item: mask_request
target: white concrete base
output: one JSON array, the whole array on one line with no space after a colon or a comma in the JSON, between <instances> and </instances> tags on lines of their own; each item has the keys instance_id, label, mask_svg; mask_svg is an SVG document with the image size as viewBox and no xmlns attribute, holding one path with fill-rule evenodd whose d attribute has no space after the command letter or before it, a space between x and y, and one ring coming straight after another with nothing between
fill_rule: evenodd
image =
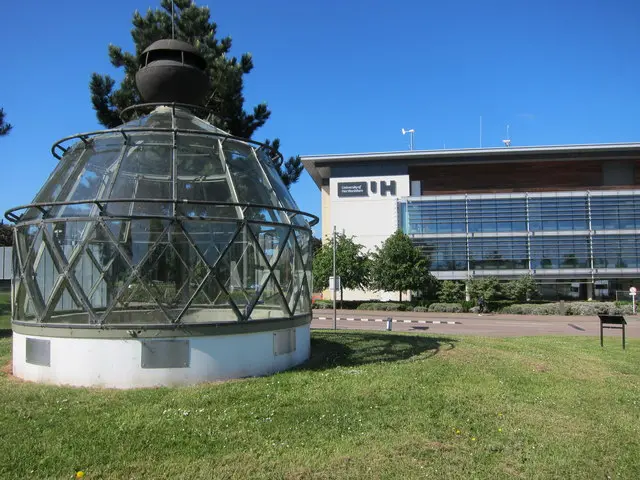
<instances>
[{"instance_id":1,"label":"white concrete base","mask_svg":"<svg viewBox=\"0 0 640 480\"><path fill-rule=\"evenodd\" d=\"M310 354L310 323L302 326L283 330L231 335L181 337L180 340L189 340L188 366L181 368L142 368L142 349L146 348L140 339L100 339L41 337L30 336L17 333L13 333L13 374L20 379L41 383L76 386L94 386L125 389L129 388L184 385L238 378L266 375L287 369L306 361ZM27 363L27 338L49 340L49 366ZM289 348L276 340L276 334L295 338L295 350L285 353L293 347L293 342ZM169 340L160 338L147 341Z\"/></svg>"}]
</instances>

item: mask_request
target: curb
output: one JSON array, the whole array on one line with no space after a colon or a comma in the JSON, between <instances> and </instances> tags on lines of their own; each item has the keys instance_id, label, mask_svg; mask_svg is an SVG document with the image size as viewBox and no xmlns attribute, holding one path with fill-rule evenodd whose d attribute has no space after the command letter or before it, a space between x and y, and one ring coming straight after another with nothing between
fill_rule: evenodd
<instances>
[{"instance_id":1,"label":"curb","mask_svg":"<svg viewBox=\"0 0 640 480\"><path fill-rule=\"evenodd\" d=\"M462 324L462 322L457 321L419 320L397 319L391 319L392 322L397 323L406 323L429 324L447 324L451 325L458 324ZM386 322L389 318L364 318L342 317L337 317L336 320L356 321L365 322ZM314 316L313 319L320 320L333 320L333 317L319 316Z\"/></svg>"}]
</instances>

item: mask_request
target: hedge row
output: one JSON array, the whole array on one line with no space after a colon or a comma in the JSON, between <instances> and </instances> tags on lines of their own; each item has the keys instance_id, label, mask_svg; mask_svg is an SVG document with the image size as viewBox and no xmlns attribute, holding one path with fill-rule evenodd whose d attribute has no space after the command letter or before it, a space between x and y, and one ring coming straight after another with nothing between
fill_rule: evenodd
<instances>
[{"instance_id":1,"label":"hedge row","mask_svg":"<svg viewBox=\"0 0 640 480\"><path fill-rule=\"evenodd\" d=\"M496 302L488 302L487 306L490 312L507 314L530 315L576 315L593 316L601 314L609 314L628 315L632 314L632 305L610 302L569 302L514 304L509 301L498 301ZM409 303L387 302L360 302L345 308L361 310L378 311L403 311L424 312L457 313L467 312L478 313L478 307L471 302L453 303L430 303L414 306ZM333 306L332 300L318 300L313 303L313 308L327 309Z\"/></svg>"},{"instance_id":2,"label":"hedge row","mask_svg":"<svg viewBox=\"0 0 640 480\"><path fill-rule=\"evenodd\" d=\"M456 313L463 313L463 306L458 303L432 303L428 308L429 313L430 312Z\"/></svg>"},{"instance_id":3,"label":"hedge row","mask_svg":"<svg viewBox=\"0 0 640 480\"><path fill-rule=\"evenodd\" d=\"M601 314L618 315L628 315L632 314L632 305L626 305L618 306L613 302L570 302L565 303L529 304L517 304L505 307L499 313L512 314L535 315L578 315L593 316Z\"/></svg>"}]
</instances>

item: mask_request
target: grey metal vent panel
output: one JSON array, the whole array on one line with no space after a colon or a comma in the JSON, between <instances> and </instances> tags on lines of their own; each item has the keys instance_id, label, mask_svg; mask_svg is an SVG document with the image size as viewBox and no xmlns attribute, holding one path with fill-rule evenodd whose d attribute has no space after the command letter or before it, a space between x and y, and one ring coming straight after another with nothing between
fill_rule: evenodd
<instances>
[{"instance_id":1,"label":"grey metal vent panel","mask_svg":"<svg viewBox=\"0 0 640 480\"><path fill-rule=\"evenodd\" d=\"M188 368L190 365L190 340L144 340L140 342L141 344L141 368L145 369L158 368Z\"/></svg>"},{"instance_id":2,"label":"grey metal vent panel","mask_svg":"<svg viewBox=\"0 0 640 480\"><path fill-rule=\"evenodd\" d=\"M274 356L282 355L291 353L296 350L296 333L295 329L289 329L281 331L274 332L273 337L273 346Z\"/></svg>"},{"instance_id":3,"label":"grey metal vent panel","mask_svg":"<svg viewBox=\"0 0 640 480\"><path fill-rule=\"evenodd\" d=\"M26 363L42 366L50 367L50 340L30 338L26 338Z\"/></svg>"}]
</instances>

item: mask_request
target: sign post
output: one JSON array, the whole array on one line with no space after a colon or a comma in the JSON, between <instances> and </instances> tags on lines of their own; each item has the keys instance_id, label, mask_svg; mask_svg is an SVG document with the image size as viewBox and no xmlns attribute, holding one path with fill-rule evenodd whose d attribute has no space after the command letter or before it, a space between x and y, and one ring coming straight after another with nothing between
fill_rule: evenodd
<instances>
[{"instance_id":1,"label":"sign post","mask_svg":"<svg viewBox=\"0 0 640 480\"><path fill-rule=\"evenodd\" d=\"M337 331L337 321L336 300L336 294L337 286L335 281L336 275L336 250L337 246L336 241L337 241L336 236L336 227L334 224L333 233L333 278L332 276L333 282L332 290L333 308L333 329Z\"/></svg>"},{"instance_id":2,"label":"sign post","mask_svg":"<svg viewBox=\"0 0 640 480\"><path fill-rule=\"evenodd\" d=\"M636 287L632 287L634 286L630 287L629 292L632 298L633 312L633 314L636 314L636 297L637 291Z\"/></svg>"}]
</instances>

